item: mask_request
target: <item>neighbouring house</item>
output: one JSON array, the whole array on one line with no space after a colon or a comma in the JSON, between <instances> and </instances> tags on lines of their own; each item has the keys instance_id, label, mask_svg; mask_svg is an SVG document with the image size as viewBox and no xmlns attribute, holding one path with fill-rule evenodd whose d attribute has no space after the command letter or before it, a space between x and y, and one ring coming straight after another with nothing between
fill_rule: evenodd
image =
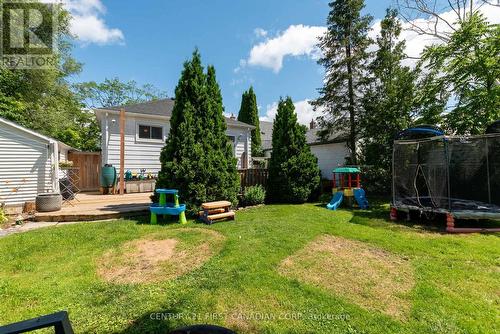
<instances>
[{"instance_id":1,"label":"neighbouring house","mask_svg":"<svg viewBox=\"0 0 500 334\"><path fill-rule=\"evenodd\" d=\"M259 126L261 134L261 143L262 149L265 154L265 156L270 157L270 155L272 148L272 140L273 126L273 122L264 121L260 121Z\"/></svg>"},{"instance_id":2,"label":"neighbouring house","mask_svg":"<svg viewBox=\"0 0 500 334\"><path fill-rule=\"evenodd\" d=\"M96 109L95 113L101 128L102 140L101 146L102 150L101 164L109 164L118 167L120 163L120 110L125 110L124 153L124 169L137 173L143 168L148 173L157 174L161 168L160 159L160 153L168 136L170 128L170 120L175 100L171 99L162 99L153 101L128 105ZM251 131L254 127L248 124L238 121L233 117L226 117L227 129L226 133L233 146L234 154L237 159L237 167L242 170L251 166Z\"/></svg>"},{"instance_id":3,"label":"neighbouring house","mask_svg":"<svg viewBox=\"0 0 500 334\"><path fill-rule=\"evenodd\" d=\"M28 129L10 121L0 118L0 205L5 205L8 211L13 213L21 210L26 202L33 202L37 194L49 192L59 192L59 177L58 166L59 162L67 159L68 152L74 149L63 143Z\"/></svg>"},{"instance_id":4,"label":"neighbouring house","mask_svg":"<svg viewBox=\"0 0 500 334\"><path fill-rule=\"evenodd\" d=\"M347 138L341 134L333 134L323 141L318 140L318 129L314 120L312 120L306 133L306 140L311 149L311 152L318 158L318 165L321 171L321 177L330 180L332 179L332 170L337 167L345 164L346 158L350 157L350 152L347 146ZM260 121L260 127L263 150L264 150L265 156L270 157L272 149L272 142L273 122Z\"/></svg>"}]
</instances>

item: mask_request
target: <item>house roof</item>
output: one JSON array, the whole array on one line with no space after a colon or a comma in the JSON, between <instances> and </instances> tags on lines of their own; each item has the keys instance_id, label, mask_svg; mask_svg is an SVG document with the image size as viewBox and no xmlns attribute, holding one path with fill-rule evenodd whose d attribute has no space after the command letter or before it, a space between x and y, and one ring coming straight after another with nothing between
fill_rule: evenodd
<instances>
[{"instance_id":1,"label":"house roof","mask_svg":"<svg viewBox=\"0 0 500 334\"><path fill-rule=\"evenodd\" d=\"M47 136L41 134L37 132L22 126L14 122L5 119L0 117L0 123L2 123L16 129L29 134L44 141L48 143L53 142L58 142L60 148L64 148L69 150L73 150L77 151L78 150L62 142Z\"/></svg>"},{"instance_id":2,"label":"house roof","mask_svg":"<svg viewBox=\"0 0 500 334\"><path fill-rule=\"evenodd\" d=\"M29 134L46 142L52 142L56 140L36 132L20 125L16 123L10 121L3 118L0 118L0 123L2 123L16 129Z\"/></svg>"},{"instance_id":3,"label":"house roof","mask_svg":"<svg viewBox=\"0 0 500 334\"><path fill-rule=\"evenodd\" d=\"M341 142L346 141L345 134L341 133L336 133L329 135L323 142L319 138L318 133L321 129L309 129L306 133L306 140L307 144L312 145L317 145L329 143ZM272 142L273 122L264 121L260 121L260 129L261 133L262 145L263 150L272 150Z\"/></svg>"},{"instance_id":4,"label":"house roof","mask_svg":"<svg viewBox=\"0 0 500 334\"><path fill-rule=\"evenodd\" d=\"M120 106L116 106L96 109L97 110L108 110L119 111L122 109L126 112L156 116L160 116L171 117L175 101L174 99L169 98L167 99L162 99L139 103ZM229 117L225 117L227 125L243 127L253 129L254 126L241 122L235 119Z\"/></svg>"},{"instance_id":5,"label":"house roof","mask_svg":"<svg viewBox=\"0 0 500 334\"><path fill-rule=\"evenodd\" d=\"M272 140L273 126L273 122L264 121L260 121L259 125L261 134L262 150L267 150L272 148Z\"/></svg>"},{"instance_id":6,"label":"house roof","mask_svg":"<svg viewBox=\"0 0 500 334\"><path fill-rule=\"evenodd\" d=\"M306 140L307 144L312 145L317 145L329 143L342 142L347 140L346 137L345 133L340 132L332 133L334 134L329 134L324 140L320 140L318 134L318 133L321 129L316 128L314 129L309 129L306 133Z\"/></svg>"}]
</instances>

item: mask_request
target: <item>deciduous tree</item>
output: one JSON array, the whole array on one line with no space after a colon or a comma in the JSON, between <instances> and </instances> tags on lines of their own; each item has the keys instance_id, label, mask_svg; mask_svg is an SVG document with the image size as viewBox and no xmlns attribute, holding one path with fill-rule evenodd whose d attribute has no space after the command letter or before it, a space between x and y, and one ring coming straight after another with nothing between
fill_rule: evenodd
<instances>
[{"instance_id":1,"label":"deciduous tree","mask_svg":"<svg viewBox=\"0 0 500 334\"><path fill-rule=\"evenodd\" d=\"M450 111L444 115L444 124L452 132L458 134L481 134L490 123L500 118L500 26L489 24L482 14L476 12L462 21L456 31L450 35L449 41L445 43L428 47L423 54L422 61L428 71L437 74L431 78L429 86L441 91L453 92L446 101Z\"/></svg>"},{"instance_id":2,"label":"deciduous tree","mask_svg":"<svg viewBox=\"0 0 500 334\"><path fill-rule=\"evenodd\" d=\"M123 82L116 78L106 79L100 83L93 81L78 83L73 85L73 89L82 103L88 108L97 108L117 106L142 102L159 99L168 97L166 92L162 91L150 84L140 86L134 81Z\"/></svg>"}]
</instances>

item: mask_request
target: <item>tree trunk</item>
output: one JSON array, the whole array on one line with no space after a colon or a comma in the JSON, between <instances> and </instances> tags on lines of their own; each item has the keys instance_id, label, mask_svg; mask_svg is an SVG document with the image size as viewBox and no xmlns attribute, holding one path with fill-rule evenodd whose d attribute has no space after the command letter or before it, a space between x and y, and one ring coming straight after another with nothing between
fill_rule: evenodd
<instances>
[{"instance_id":1,"label":"tree trunk","mask_svg":"<svg viewBox=\"0 0 500 334\"><path fill-rule=\"evenodd\" d=\"M349 107L350 125L350 134L349 138L351 151L351 156L352 164L357 165L356 148L356 131L355 116L354 99L353 76L352 72L351 55L351 46L348 44L346 47L347 69L348 77L348 90L349 104L348 109Z\"/></svg>"}]
</instances>

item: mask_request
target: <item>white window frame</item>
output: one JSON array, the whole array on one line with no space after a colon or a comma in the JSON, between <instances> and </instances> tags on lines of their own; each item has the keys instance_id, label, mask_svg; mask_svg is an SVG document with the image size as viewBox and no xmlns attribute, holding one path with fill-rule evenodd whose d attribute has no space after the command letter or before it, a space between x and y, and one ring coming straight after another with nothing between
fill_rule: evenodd
<instances>
[{"instance_id":1,"label":"white window frame","mask_svg":"<svg viewBox=\"0 0 500 334\"><path fill-rule=\"evenodd\" d=\"M136 121L136 127L135 138L136 142L158 143L164 143L166 139L166 126L163 124L156 122L140 121ZM162 139L152 139L140 138L139 135L139 126L146 126L162 128Z\"/></svg>"}]
</instances>

